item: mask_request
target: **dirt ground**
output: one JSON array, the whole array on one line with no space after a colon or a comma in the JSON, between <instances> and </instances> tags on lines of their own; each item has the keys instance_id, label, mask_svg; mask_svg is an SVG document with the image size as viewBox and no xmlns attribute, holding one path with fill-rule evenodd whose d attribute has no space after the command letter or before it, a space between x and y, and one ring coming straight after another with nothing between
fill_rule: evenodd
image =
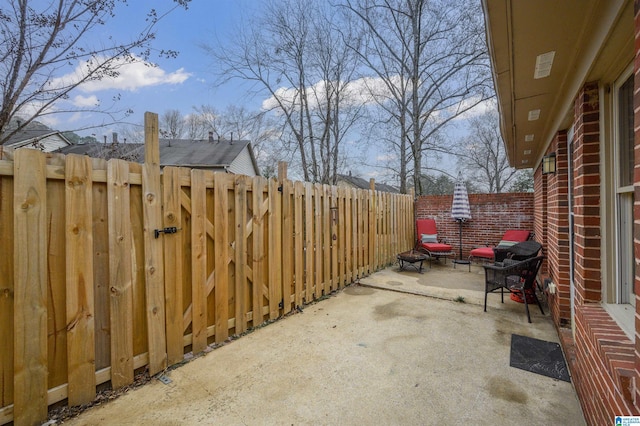
<instances>
[{"instance_id":1,"label":"dirt ground","mask_svg":"<svg viewBox=\"0 0 640 426\"><path fill-rule=\"evenodd\" d=\"M510 337L514 333L545 340L559 341L549 317L532 310L534 324L527 324L522 305L508 301L502 306L497 295L493 295L488 313L484 313L477 300L479 273L440 265L422 274L389 268L296 314L257 330L167 373L171 383L165 384L153 378L148 384L65 422L70 425L168 425L213 424L219 425L292 424L398 424L407 425L452 424L500 425L515 424L548 425L585 424L572 384L509 367ZM447 296L443 291L445 279L453 283L471 280L460 288L452 283ZM439 292L434 298L414 294L420 289ZM467 303L453 302L463 289ZM385 284L394 291L380 288Z\"/></svg>"}]
</instances>

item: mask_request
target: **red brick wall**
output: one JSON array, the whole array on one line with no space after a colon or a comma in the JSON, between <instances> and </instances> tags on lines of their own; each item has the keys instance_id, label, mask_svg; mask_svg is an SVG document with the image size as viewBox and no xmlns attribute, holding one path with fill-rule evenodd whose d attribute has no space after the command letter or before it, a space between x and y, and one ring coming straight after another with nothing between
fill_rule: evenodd
<instances>
[{"instance_id":1,"label":"red brick wall","mask_svg":"<svg viewBox=\"0 0 640 426\"><path fill-rule=\"evenodd\" d=\"M512 229L524 229L533 231L533 193L503 193L499 194L469 194L469 199L472 219L464 223L462 232L463 242L463 258L467 258L471 249L488 244L495 245L500 241L505 231ZM416 201L416 215L418 219L425 218L435 218L438 230L439 237L454 246L455 252L459 253L459 224L451 217L452 195L444 196L419 196Z\"/></svg>"},{"instance_id":2,"label":"red brick wall","mask_svg":"<svg viewBox=\"0 0 640 426\"><path fill-rule=\"evenodd\" d=\"M566 295L569 291L568 280L568 228L564 211L568 213L565 190L567 178L571 178L574 190L575 251L574 268L575 293L574 340L561 331L563 348L567 357L576 389L588 424L611 424L615 415L640 415L640 410L636 402L640 402L636 388L638 377L638 337L633 343L600 304L602 283L601 275L600 186L600 120L598 87L597 83L587 83L579 92L575 101L573 168L573 177L568 174L567 152L561 149L566 143L561 132L548 149L557 151L558 171L554 177L547 177L547 197L548 201L547 230L549 253L549 272L558 286L558 293L549 299L556 326L562 326L566 311L570 309ZM536 173L536 179L546 180L542 176ZM636 125L636 141L640 134ZM636 221L640 212L636 209ZM636 330L640 328L637 320Z\"/></svg>"},{"instance_id":3,"label":"red brick wall","mask_svg":"<svg viewBox=\"0 0 640 426\"><path fill-rule=\"evenodd\" d=\"M542 168L540 166L534 173L534 204L535 208L534 215L534 230L536 237L536 241L542 244L545 252L547 248L547 220L548 208L547 204L548 199L547 192L547 181L546 177L542 175ZM544 261L542 265L540 273L546 276L548 273L548 262Z\"/></svg>"},{"instance_id":4,"label":"red brick wall","mask_svg":"<svg viewBox=\"0 0 640 426\"><path fill-rule=\"evenodd\" d=\"M575 172L574 187L575 253L576 301L580 304L587 302L599 302L601 298L601 253L600 246L601 242L600 217L600 157L599 100L597 83L587 83L578 94L575 104L574 168Z\"/></svg>"},{"instance_id":5,"label":"red brick wall","mask_svg":"<svg viewBox=\"0 0 640 426\"><path fill-rule=\"evenodd\" d=\"M548 264L548 274L556 286L556 293L549 297L550 307L555 323L561 326L569 326L571 321L570 302L570 279L569 226L568 197L568 169L567 135L566 130L557 133L549 148L547 153L556 152L556 173L540 176L546 181L547 191L547 208L548 212L545 219L547 223L547 240L545 245ZM548 244L548 241L553 241L553 244Z\"/></svg>"},{"instance_id":6,"label":"red brick wall","mask_svg":"<svg viewBox=\"0 0 640 426\"><path fill-rule=\"evenodd\" d=\"M598 304L590 303L576 307L575 320L575 360L571 368L574 384L580 400L587 423L593 425L612 424L615 415L640 415L640 409L634 404L635 358L633 344L606 311Z\"/></svg>"},{"instance_id":7,"label":"red brick wall","mask_svg":"<svg viewBox=\"0 0 640 426\"><path fill-rule=\"evenodd\" d=\"M636 296L636 304L635 349L635 402L640 405L640 325L637 320L640 315L640 126L640 102L639 98L640 90L640 49L639 45L640 39L640 0L635 0L634 4L635 18L635 34L636 46L634 66L634 123L635 129L634 160L634 237L635 269L634 292Z\"/></svg>"}]
</instances>

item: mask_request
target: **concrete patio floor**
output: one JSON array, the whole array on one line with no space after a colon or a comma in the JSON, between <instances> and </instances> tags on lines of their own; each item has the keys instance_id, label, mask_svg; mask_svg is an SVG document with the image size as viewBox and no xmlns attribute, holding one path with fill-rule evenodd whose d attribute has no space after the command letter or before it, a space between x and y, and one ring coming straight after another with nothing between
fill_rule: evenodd
<instances>
[{"instance_id":1,"label":"concrete patio floor","mask_svg":"<svg viewBox=\"0 0 640 426\"><path fill-rule=\"evenodd\" d=\"M410 270L399 272L395 265L368 277L325 300L306 307L303 312L273 323L167 373L172 383L164 384L157 380L64 423L73 425L116 424L157 425L210 424L223 425L284 424L354 424L417 425L450 424L501 425L513 424L544 425L585 424L572 384L509 367L511 333L557 342L558 338L549 315L542 316L537 308L531 310L533 324L527 323L523 305L507 300L501 305L499 294L490 294L488 312L483 312L483 269L474 265L470 273L463 264L454 269L448 264L436 264L422 274ZM453 301L461 295L465 303Z\"/></svg>"}]
</instances>

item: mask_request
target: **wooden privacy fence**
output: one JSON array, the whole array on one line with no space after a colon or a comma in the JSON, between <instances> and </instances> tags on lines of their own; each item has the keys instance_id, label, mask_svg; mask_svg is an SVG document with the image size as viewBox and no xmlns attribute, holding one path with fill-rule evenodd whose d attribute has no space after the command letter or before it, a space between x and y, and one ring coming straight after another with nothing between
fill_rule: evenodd
<instances>
[{"instance_id":1,"label":"wooden privacy fence","mask_svg":"<svg viewBox=\"0 0 640 426\"><path fill-rule=\"evenodd\" d=\"M410 196L291 181L281 172L279 180L169 167L160 172L157 139L157 115L149 113L145 117L145 165L118 160L105 161L82 156L45 154L31 149L0 152L0 423L37 424L46 420L48 406L68 398L68 405L84 404L95 399L97 385L110 381L114 389L132 383L135 369L147 366L151 375L183 360L186 352L200 353L210 343L223 341L310 302L393 262L396 254L413 246L413 200Z\"/></svg>"}]
</instances>

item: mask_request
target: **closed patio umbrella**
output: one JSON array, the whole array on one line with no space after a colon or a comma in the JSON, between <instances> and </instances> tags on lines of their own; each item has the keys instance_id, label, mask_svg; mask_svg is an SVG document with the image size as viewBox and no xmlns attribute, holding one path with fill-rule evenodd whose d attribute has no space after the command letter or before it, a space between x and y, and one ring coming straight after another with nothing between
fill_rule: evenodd
<instances>
[{"instance_id":1,"label":"closed patio umbrella","mask_svg":"<svg viewBox=\"0 0 640 426\"><path fill-rule=\"evenodd\" d=\"M468 264L470 261L462 259L462 223L471 218L469 202L467 190L461 172L459 172L454 191L451 216L459 223L460 254L458 260L454 260L455 263L464 264Z\"/></svg>"}]
</instances>

